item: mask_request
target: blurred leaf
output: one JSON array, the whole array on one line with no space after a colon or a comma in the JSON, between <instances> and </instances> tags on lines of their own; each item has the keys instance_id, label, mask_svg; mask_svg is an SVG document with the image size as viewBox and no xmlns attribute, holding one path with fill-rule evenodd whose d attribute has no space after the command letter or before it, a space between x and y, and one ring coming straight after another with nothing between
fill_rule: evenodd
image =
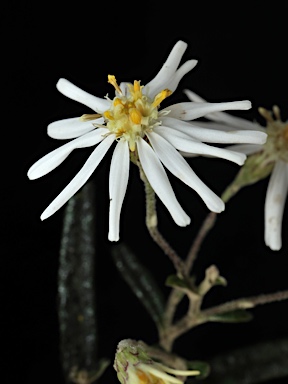
<instances>
[{"instance_id":1,"label":"blurred leaf","mask_svg":"<svg viewBox=\"0 0 288 384\"><path fill-rule=\"evenodd\" d=\"M143 265L141 263L133 252L129 249L127 245L123 243L118 243L112 247L112 255L116 266L122 277L146 309L157 326L162 326L162 318L165 308L165 299L163 293L160 289L154 278L148 269Z\"/></svg>"},{"instance_id":2,"label":"blurred leaf","mask_svg":"<svg viewBox=\"0 0 288 384\"><path fill-rule=\"evenodd\" d=\"M223 286L227 286L227 281L224 277L220 276L214 281L214 285L216 286L217 285Z\"/></svg>"},{"instance_id":3,"label":"blurred leaf","mask_svg":"<svg viewBox=\"0 0 288 384\"><path fill-rule=\"evenodd\" d=\"M168 276L165 283L166 285L174 288L178 288L186 290L190 290L190 288L187 282L175 275L171 275L169 276Z\"/></svg>"},{"instance_id":4,"label":"blurred leaf","mask_svg":"<svg viewBox=\"0 0 288 384\"><path fill-rule=\"evenodd\" d=\"M227 351L223 353L218 353L214 356L210 357L208 362L211 368L211 371L208 378L205 379L205 384L235 384L276 383L288 383L288 338L277 339L273 338L263 341Z\"/></svg>"},{"instance_id":5,"label":"blurred leaf","mask_svg":"<svg viewBox=\"0 0 288 384\"><path fill-rule=\"evenodd\" d=\"M188 361L187 364L187 369L196 370L200 371L200 374L194 378L193 379L194 382L194 379L203 379L207 377L210 373L211 369L210 370L210 365L206 362L198 360L194 360L192 361ZM189 380L186 381L189 383Z\"/></svg>"},{"instance_id":6,"label":"blurred leaf","mask_svg":"<svg viewBox=\"0 0 288 384\"><path fill-rule=\"evenodd\" d=\"M234 323L247 322L252 320L253 319L253 315L245 310L239 309L240 310L236 310L223 313L210 316L209 317L209 321L219 322L228 323Z\"/></svg>"},{"instance_id":7,"label":"blurred leaf","mask_svg":"<svg viewBox=\"0 0 288 384\"><path fill-rule=\"evenodd\" d=\"M60 349L62 366L66 377L69 377L72 371L76 369L88 372L97 370L98 335L97 328L96 310L95 271L95 259L96 255L95 242L95 186L90 181L81 190L69 200L64 212L64 218L61 242L58 275L58 308L60 339Z\"/></svg>"}]
</instances>

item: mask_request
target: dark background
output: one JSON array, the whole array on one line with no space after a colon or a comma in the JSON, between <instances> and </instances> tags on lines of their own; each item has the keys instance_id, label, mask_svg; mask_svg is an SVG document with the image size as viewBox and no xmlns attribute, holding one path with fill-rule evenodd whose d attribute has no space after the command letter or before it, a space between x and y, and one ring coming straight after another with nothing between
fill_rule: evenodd
<instances>
[{"instance_id":1,"label":"dark background","mask_svg":"<svg viewBox=\"0 0 288 384\"><path fill-rule=\"evenodd\" d=\"M47 125L56 120L88 113L87 108L61 95L54 87L60 77L64 77L88 92L100 97L112 92L106 74L114 74L119 82L141 80L144 85L157 73L176 42L181 39L189 44L182 60L199 59L198 65L181 81L175 100L186 100L180 90L190 88L211 102L250 99L254 107L249 111L231 113L252 120L258 118L257 107L263 106L269 109L274 103L280 107L284 118L288 117L287 74L287 4L283 2L249 2L218 4L206 2L198 3L178 1L174 4L148 2L142 3L119 3L96 7L82 4L62 6L40 3L36 5L12 2L4 7L2 16L2 82L4 86L2 102L2 189L1 251L2 269L2 348L6 355L3 384L26 383L63 383L59 358L59 337L56 298L58 261L64 208L45 221L40 222L40 214L69 181L87 158L90 149L78 151L54 171L39 180L29 181L25 173L34 162L61 144L45 135ZM215 263L228 281L228 288L216 288L207 299L212 304L240 297L288 289L287 274L288 270L287 211L283 222L283 246L280 252L270 251L264 244L263 218L264 202L268 179L243 190L229 202L203 246L195 267L196 276L202 277L206 267ZM97 185L97 280L99 340L99 356L113 359L117 343L124 338L142 339L151 344L158 338L151 320L115 269L109 250L108 234L108 175L110 158L108 154L92 176ZM253 312L255 319L250 323L235 325L210 324L197 328L175 344L176 351L192 358L204 359L221 351L259 341L288 336L288 318L287 301L256 308ZM170 292L164 285L166 275L173 272L172 265L149 237L145 227L144 192L136 170L133 166L122 215L121 237L139 256L144 264L152 271L165 292ZM186 254L198 229L208 212L202 201L194 192L170 177L177 196L192 220L191 226L179 229L159 203L159 228L183 258ZM232 180L239 167L223 160L195 159L190 162L197 174L219 195ZM112 368L103 376L103 382L118 382Z\"/></svg>"}]
</instances>

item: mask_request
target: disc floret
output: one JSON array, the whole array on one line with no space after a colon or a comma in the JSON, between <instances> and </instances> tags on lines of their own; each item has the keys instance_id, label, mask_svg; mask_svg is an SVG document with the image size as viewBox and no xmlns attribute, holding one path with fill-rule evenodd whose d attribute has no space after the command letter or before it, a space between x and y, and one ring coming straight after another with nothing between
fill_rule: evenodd
<instances>
[{"instance_id":1,"label":"disc floret","mask_svg":"<svg viewBox=\"0 0 288 384\"><path fill-rule=\"evenodd\" d=\"M117 139L121 139L122 138L128 141L130 150L134 153L137 137L144 137L145 133L151 131L154 126L160 125L160 121L158 119L159 113L158 109L162 101L172 93L170 90L166 89L163 90L155 96L153 100L152 100L142 92L143 86L140 85L140 81L135 80L133 85L131 84L127 84L127 95L123 92L117 83L115 76L108 75L108 82L113 85L116 91L116 96L111 102L110 108L103 113L104 120L109 131L115 134Z\"/></svg>"}]
</instances>

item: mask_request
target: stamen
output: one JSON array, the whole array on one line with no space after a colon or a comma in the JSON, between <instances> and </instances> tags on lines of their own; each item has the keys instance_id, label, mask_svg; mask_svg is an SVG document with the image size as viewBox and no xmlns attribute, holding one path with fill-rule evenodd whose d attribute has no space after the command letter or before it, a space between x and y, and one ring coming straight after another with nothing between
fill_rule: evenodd
<instances>
[{"instance_id":1,"label":"stamen","mask_svg":"<svg viewBox=\"0 0 288 384\"><path fill-rule=\"evenodd\" d=\"M113 102L113 105L116 106L120 104L123 105L122 101L118 98L115 98Z\"/></svg>"},{"instance_id":2,"label":"stamen","mask_svg":"<svg viewBox=\"0 0 288 384\"><path fill-rule=\"evenodd\" d=\"M153 107L157 107L163 100L172 94L172 91L168 90L170 89L167 89L163 90L155 96L154 100L152 104Z\"/></svg>"},{"instance_id":3,"label":"stamen","mask_svg":"<svg viewBox=\"0 0 288 384\"><path fill-rule=\"evenodd\" d=\"M108 83L112 84L116 90L120 95L123 95L121 90L118 84L117 83L116 79L114 75L108 75Z\"/></svg>"},{"instance_id":4,"label":"stamen","mask_svg":"<svg viewBox=\"0 0 288 384\"><path fill-rule=\"evenodd\" d=\"M129 116L131 120L134 124L140 124L142 119L142 115L141 115L140 111L135 108L133 108L129 110Z\"/></svg>"},{"instance_id":5,"label":"stamen","mask_svg":"<svg viewBox=\"0 0 288 384\"><path fill-rule=\"evenodd\" d=\"M277 120L281 120L280 108L276 105L274 105L272 109L273 109L273 112Z\"/></svg>"},{"instance_id":6,"label":"stamen","mask_svg":"<svg viewBox=\"0 0 288 384\"><path fill-rule=\"evenodd\" d=\"M266 122L272 122L274 121L272 116L271 112L270 112L264 108L263 107L259 107L258 110L261 115L268 121Z\"/></svg>"},{"instance_id":7,"label":"stamen","mask_svg":"<svg viewBox=\"0 0 288 384\"><path fill-rule=\"evenodd\" d=\"M140 85L140 81L138 81L134 80L134 90L135 92L139 92L141 89Z\"/></svg>"},{"instance_id":8,"label":"stamen","mask_svg":"<svg viewBox=\"0 0 288 384\"><path fill-rule=\"evenodd\" d=\"M114 120L114 118L110 111L108 110L104 112L103 115L106 119L110 120Z\"/></svg>"}]
</instances>

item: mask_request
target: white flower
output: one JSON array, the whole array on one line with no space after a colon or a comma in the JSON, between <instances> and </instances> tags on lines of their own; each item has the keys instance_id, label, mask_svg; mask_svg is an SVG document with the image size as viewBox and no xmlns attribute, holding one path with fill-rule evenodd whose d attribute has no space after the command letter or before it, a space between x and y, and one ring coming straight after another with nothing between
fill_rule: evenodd
<instances>
[{"instance_id":1,"label":"white flower","mask_svg":"<svg viewBox=\"0 0 288 384\"><path fill-rule=\"evenodd\" d=\"M233 145L226 148L251 156L251 161L245 163L249 168L245 171L246 185L251 184L271 174L266 195L264 211L265 223L265 244L271 249L276 251L281 249L282 245L282 225L284 209L288 191L288 122L283 122L281 118L279 108L275 106L273 107L274 119L272 113L263 108L259 108L259 113L267 120L266 128L255 122L251 122L241 118L232 116L222 112L218 112L204 116L212 121L206 122L200 122L202 127L214 129L221 129L225 131L231 131L236 129L265 131L268 135L266 143L262 144L251 144ZM185 93L189 99L195 102L204 102L204 100L192 91L186 90ZM241 185L244 186L244 181Z\"/></svg>"},{"instance_id":2,"label":"white flower","mask_svg":"<svg viewBox=\"0 0 288 384\"><path fill-rule=\"evenodd\" d=\"M240 165L244 163L246 155L233 151L208 145L202 142L229 143L264 143L266 134L255 131L238 132L233 134L214 131L200 128L187 122L213 112L235 109L244 110L252 108L249 101L241 101L217 103L202 103L186 102L175 104L159 111L160 103L175 90L183 76L198 64L196 60L189 60L177 68L188 45L182 41L177 41L166 61L154 79L144 86L140 86L140 81L134 81L133 85L129 83L121 83L119 87L114 76L108 75L108 82L115 87L115 95L113 99L96 97L80 89L67 80L62 78L57 82L57 89L66 96L83 104L95 111L93 115L84 115L80 118L70 118L51 123L48 127L48 136L57 139L74 139L40 159L28 170L28 178L33 179L41 177L56 168L74 149L79 148L96 146L82 168L65 188L46 209L41 216L42 221L58 210L84 185L103 158L110 147L116 142L111 163L109 179L110 208L109 213L109 240L116 242L119 238L120 213L128 182L130 158L131 153L139 160L148 180L155 192L166 207L176 223L180 226L187 226L191 220L177 201L163 165L173 174L197 192L211 211L220 212L224 210L224 202L201 181L178 151L215 156L232 161Z\"/></svg>"}]
</instances>

